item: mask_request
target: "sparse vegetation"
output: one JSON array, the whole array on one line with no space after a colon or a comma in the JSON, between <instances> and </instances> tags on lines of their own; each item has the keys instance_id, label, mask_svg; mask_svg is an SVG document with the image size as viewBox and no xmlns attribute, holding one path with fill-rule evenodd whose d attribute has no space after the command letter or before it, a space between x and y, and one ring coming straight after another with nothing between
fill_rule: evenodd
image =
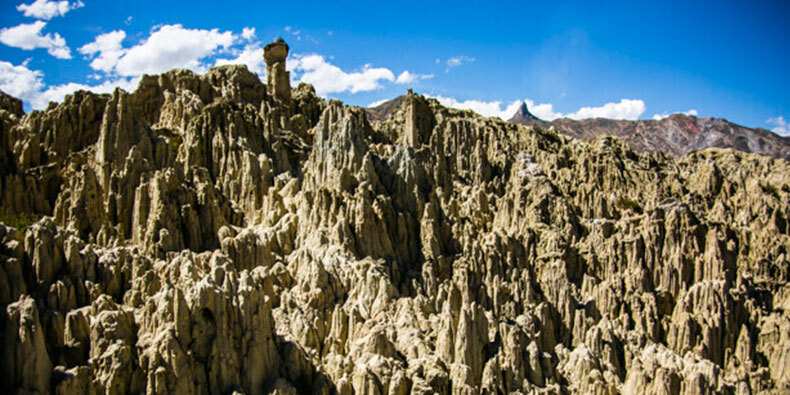
<instances>
[{"instance_id":1,"label":"sparse vegetation","mask_svg":"<svg viewBox=\"0 0 790 395\"><path fill-rule=\"evenodd\" d=\"M642 213L641 205L637 202L629 198L623 197L618 200L615 204L616 208L623 210L631 210L637 213Z\"/></svg>"},{"instance_id":2,"label":"sparse vegetation","mask_svg":"<svg viewBox=\"0 0 790 395\"><path fill-rule=\"evenodd\" d=\"M779 191L777 187L772 184L765 182L767 183L760 183L760 185L764 193L772 196L778 199L780 198Z\"/></svg>"},{"instance_id":3,"label":"sparse vegetation","mask_svg":"<svg viewBox=\"0 0 790 395\"><path fill-rule=\"evenodd\" d=\"M17 229L18 230L23 232L27 230L28 227L39 220L41 216L37 214L27 213L16 213L18 214L6 215L0 217L0 222L6 225Z\"/></svg>"}]
</instances>

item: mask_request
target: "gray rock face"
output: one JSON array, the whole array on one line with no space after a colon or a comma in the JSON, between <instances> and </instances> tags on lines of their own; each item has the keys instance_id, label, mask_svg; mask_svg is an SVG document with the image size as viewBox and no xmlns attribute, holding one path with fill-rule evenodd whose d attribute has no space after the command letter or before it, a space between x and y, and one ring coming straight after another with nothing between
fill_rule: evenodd
<instances>
[{"instance_id":1,"label":"gray rock face","mask_svg":"<svg viewBox=\"0 0 790 395\"><path fill-rule=\"evenodd\" d=\"M707 150L677 158L632 152L618 139L602 138L588 144L556 134L441 107L436 101L409 93L390 116L370 123L365 110L318 98L308 84L291 89L276 77L265 85L242 66L225 66L199 76L182 69L144 78L136 91L97 95L79 91L48 111L19 114L0 109L2 122L0 224L0 366L4 393L451 393L781 393L790 391L790 164L784 160L726 150ZM276 42L266 52L268 66L283 69L288 47Z\"/></svg>"}]
</instances>

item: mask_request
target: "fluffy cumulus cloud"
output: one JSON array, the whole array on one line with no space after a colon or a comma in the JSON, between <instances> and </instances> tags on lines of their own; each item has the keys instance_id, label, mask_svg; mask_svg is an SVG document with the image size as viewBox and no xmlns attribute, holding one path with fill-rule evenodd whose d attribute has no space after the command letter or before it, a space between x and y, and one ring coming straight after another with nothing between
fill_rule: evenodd
<instances>
[{"instance_id":1,"label":"fluffy cumulus cloud","mask_svg":"<svg viewBox=\"0 0 790 395\"><path fill-rule=\"evenodd\" d=\"M646 109L644 102L640 100L623 99L618 103L610 102L598 107L582 107L576 112L565 114L555 111L551 103L545 103L535 104L530 98L522 101L527 104L529 111L538 118L549 121L559 118L581 119L594 118L602 118L636 120ZM512 117L523 102L518 100L511 102L493 101L489 102L474 100L459 101L453 98L441 96L434 96L438 101L445 106L462 109L470 109L484 116L491 117L495 116L504 119L508 119Z\"/></svg>"},{"instance_id":2,"label":"fluffy cumulus cloud","mask_svg":"<svg viewBox=\"0 0 790 395\"><path fill-rule=\"evenodd\" d=\"M24 24L0 30L0 42L6 45L26 50L30 50L38 48L45 48L50 55L60 59L71 59L70 49L66 44L66 40L57 33L52 34L48 32L46 35L42 34L42 29L46 26L47 22L41 21L36 21L29 24Z\"/></svg>"},{"instance_id":3,"label":"fluffy cumulus cloud","mask_svg":"<svg viewBox=\"0 0 790 395\"><path fill-rule=\"evenodd\" d=\"M396 78L395 82L399 84L408 84L413 83L420 80L425 80L433 78L434 74L420 74L412 73L408 71L404 71Z\"/></svg>"},{"instance_id":4,"label":"fluffy cumulus cloud","mask_svg":"<svg viewBox=\"0 0 790 395\"><path fill-rule=\"evenodd\" d=\"M301 75L298 81L312 84L315 88L317 93L322 94L345 92L354 93L382 88L381 81L392 82L396 80L394 74L388 68L375 68L368 64L364 65L361 70L353 72L346 72L325 60L324 56L313 54L304 56L296 56L289 62L289 68L295 72Z\"/></svg>"},{"instance_id":5,"label":"fluffy cumulus cloud","mask_svg":"<svg viewBox=\"0 0 790 395\"><path fill-rule=\"evenodd\" d=\"M70 11L84 6L83 2L79 0L72 3L66 0L60 1L37 0L30 4L21 4L16 7L18 11L23 12L24 16L40 19L49 20L54 17L63 16Z\"/></svg>"},{"instance_id":6,"label":"fluffy cumulus cloud","mask_svg":"<svg viewBox=\"0 0 790 395\"><path fill-rule=\"evenodd\" d=\"M47 87L43 85L43 75L40 71L30 70L25 65L15 66L9 63L4 65L4 75L10 76L14 73L26 76L17 86L12 86L15 80L10 78L5 81L5 90L23 99L35 109L46 107L49 101L60 101L66 94L79 89L90 90L98 93L111 91L115 85L132 91L143 74L157 74L176 68L185 68L197 72L205 72L209 67L230 64L244 64L261 78L265 77L265 64L262 54L263 44L257 39L254 27L244 27L240 33L215 29L188 29L179 24L159 26L153 29L148 37L133 45L123 45L128 36L124 30L116 30L96 36L93 41L78 48L78 52L90 61L89 66L97 72L90 76L92 83L75 82ZM320 95L344 92L352 94L381 88L383 83L407 84L432 78L433 75L403 71L397 77L390 69L366 64L360 69L352 71L343 70L321 55L316 54L304 55L294 54L287 62L295 83L303 82L312 84ZM70 56L64 40L58 34L42 36L41 31L47 22L39 21L32 24L1 30L0 41L23 48L47 47L56 54Z\"/></svg>"},{"instance_id":7,"label":"fluffy cumulus cloud","mask_svg":"<svg viewBox=\"0 0 790 395\"><path fill-rule=\"evenodd\" d=\"M654 120L661 120L666 118L670 116L671 114L667 112L665 112L661 114L654 114L652 118ZM695 109L690 109L690 110L683 112L680 113L682 114L692 116L697 116L699 112Z\"/></svg>"},{"instance_id":8,"label":"fluffy cumulus cloud","mask_svg":"<svg viewBox=\"0 0 790 395\"><path fill-rule=\"evenodd\" d=\"M255 39L256 37L256 32L254 27L246 27L244 28L243 28L241 36L246 40L250 41Z\"/></svg>"},{"instance_id":9,"label":"fluffy cumulus cloud","mask_svg":"<svg viewBox=\"0 0 790 395\"><path fill-rule=\"evenodd\" d=\"M525 99L524 101L527 105L528 110L536 117L542 120L550 121L558 118L562 118L563 114L559 112L554 112L553 104L549 103L545 103L535 104L531 99Z\"/></svg>"},{"instance_id":10,"label":"fluffy cumulus cloud","mask_svg":"<svg viewBox=\"0 0 790 395\"><path fill-rule=\"evenodd\" d=\"M19 65L14 65L8 62L0 61L0 90L18 98L29 99L42 89L44 85L41 79L44 74L39 71L29 70L25 64Z\"/></svg>"},{"instance_id":11,"label":"fluffy cumulus cloud","mask_svg":"<svg viewBox=\"0 0 790 395\"><path fill-rule=\"evenodd\" d=\"M214 65L218 66L230 64L245 64L249 70L257 74L261 78L265 77L266 70L265 63L262 54L261 43L253 43L247 45L240 51L235 51L237 57L233 58L220 58L216 60Z\"/></svg>"},{"instance_id":12,"label":"fluffy cumulus cloud","mask_svg":"<svg viewBox=\"0 0 790 395\"><path fill-rule=\"evenodd\" d=\"M46 107L49 102L61 102L67 95L79 90L84 90L96 93L110 93L118 87L127 91L133 91L139 83L140 77L119 77L121 78L107 80L99 84L91 85L72 82L65 84L50 86L46 89L36 93L29 99L32 109L42 109Z\"/></svg>"},{"instance_id":13,"label":"fluffy cumulus cloud","mask_svg":"<svg viewBox=\"0 0 790 395\"><path fill-rule=\"evenodd\" d=\"M117 64L119 60L127 51L122 47L122 41L126 38L126 34L122 29L97 36L94 41L79 48L79 52L90 57L97 55L90 64L92 69L107 72L111 71Z\"/></svg>"},{"instance_id":14,"label":"fluffy cumulus cloud","mask_svg":"<svg viewBox=\"0 0 790 395\"><path fill-rule=\"evenodd\" d=\"M261 74L265 72L260 43L255 43L255 28L244 28L239 36L229 31L221 32L217 29L188 29L179 24L156 27L147 38L130 47L124 47L123 42L127 35L122 29L99 35L91 42L79 48L79 52L91 60L90 67L100 72L90 77L98 82L91 84L75 82L51 86L44 85L42 72L28 69L26 64L16 66L4 61L2 65L2 84L1 89L28 102L33 109L45 108L50 101L60 101L68 94L78 90L88 90L98 93L109 93L116 87L133 91L143 74L157 74L176 68L187 68L197 72L204 72L211 64L244 63L253 71ZM45 47L50 49L50 53L71 56L64 40L58 35L52 36L39 34L47 22L38 21L32 24L0 31L0 42L26 49ZM215 59L222 54L236 56L230 59ZM242 43L241 38L247 41L247 45L241 49L236 45Z\"/></svg>"},{"instance_id":15,"label":"fluffy cumulus cloud","mask_svg":"<svg viewBox=\"0 0 790 395\"><path fill-rule=\"evenodd\" d=\"M782 115L777 117L768 119L766 122L772 125L776 125L771 130L775 133L782 136L790 137L790 122L786 121Z\"/></svg>"},{"instance_id":16,"label":"fluffy cumulus cloud","mask_svg":"<svg viewBox=\"0 0 790 395\"><path fill-rule=\"evenodd\" d=\"M97 36L94 41L80 48L79 52L94 58L90 65L93 69L126 77L135 77L144 74L155 74L164 72L174 68L186 68L199 72L204 72L207 66L205 59L216 54L221 50L227 49L237 41L237 37L229 31L221 32L217 29L206 30L200 29L188 29L179 24L161 26L154 30L147 39L130 48L123 48L122 43L127 34L121 29Z\"/></svg>"},{"instance_id":17,"label":"fluffy cumulus cloud","mask_svg":"<svg viewBox=\"0 0 790 395\"><path fill-rule=\"evenodd\" d=\"M221 32L217 29L206 30L200 29L188 29L179 24L162 26L157 29L143 42L130 48L118 60L114 67L115 71L121 76L138 76L144 74L152 74L161 73L174 68L186 68L201 72L205 70L205 64L201 61L206 57L216 54L219 49L229 47L235 42L236 38L230 31Z\"/></svg>"},{"instance_id":18,"label":"fluffy cumulus cloud","mask_svg":"<svg viewBox=\"0 0 790 395\"><path fill-rule=\"evenodd\" d=\"M40 71L28 69L27 64L16 65L0 60L0 90L28 102L33 109L44 109L50 101L59 102L68 94L78 90L88 90L97 93L109 93L117 87L127 90L133 90L139 81L139 77L135 78L120 78L107 80L97 85L92 85L76 83L70 83L46 87L43 81L44 74Z\"/></svg>"},{"instance_id":19,"label":"fluffy cumulus cloud","mask_svg":"<svg viewBox=\"0 0 790 395\"><path fill-rule=\"evenodd\" d=\"M490 117L498 117L505 120L511 118L515 113L521 104L521 101L514 101L510 103L504 103L501 101L492 101L490 102L474 100L459 101L453 98L438 95L436 96L432 96L445 106L460 109L467 109L472 110L483 116Z\"/></svg>"},{"instance_id":20,"label":"fluffy cumulus cloud","mask_svg":"<svg viewBox=\"0 0 790 395\"><path fill-rule=\"evenodd\" d=\"M637 99L621 99L619 103L610 102L598 107L583 107L576 112L566 115L567 118L576 119L599 118L604 118L624 120L636 120L646 109L644 101Z\"/></svg>"}]
</instances>

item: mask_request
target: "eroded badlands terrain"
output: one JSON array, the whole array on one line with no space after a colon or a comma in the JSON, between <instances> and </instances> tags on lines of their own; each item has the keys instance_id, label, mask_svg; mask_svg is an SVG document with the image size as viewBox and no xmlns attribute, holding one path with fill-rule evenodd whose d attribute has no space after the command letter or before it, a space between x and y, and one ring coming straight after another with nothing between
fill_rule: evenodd
<instances>
[{"instance_id":1,"label":"eroded badlands terrain","mask_svg":"<svg viewBox=\"0 0 790 395\"><path fill-rule=\"evenodd\" d=\"M788 393L790 384L790 164L785 160L727 150L705 150L677 158L659 153L637 154L612 137L585 143L538 128L530 128L440 106L436 101L412 94L384 121L368 121L365 110L318 98L308 84L290 88L281 47L272 47L268 56L267 84L241 66L218 67L201 76L181 69L143 79L136 91L101 95L79 92L42 112L23 114L21 101L5 96L0 101L0 215L6 225L0 225L0 384L6 393L303 393L380 394L433 393Z\"/></svg>"}]
</instances>

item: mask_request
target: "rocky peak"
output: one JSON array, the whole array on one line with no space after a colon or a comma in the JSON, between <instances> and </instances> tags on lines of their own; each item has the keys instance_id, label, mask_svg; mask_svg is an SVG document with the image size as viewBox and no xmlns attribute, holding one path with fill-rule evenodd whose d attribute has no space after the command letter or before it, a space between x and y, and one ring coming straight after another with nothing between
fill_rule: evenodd
<instances>
[{"instance_id":1,"label":"rocky peak","mask_svg":"<svg viewBox=\"0 0 790 395\"><path fill-rule=\"evenodd\" d=\"M542 126L546 123L542 120L541 120L532 114L528 109L526 102L522 102L520 106L517 110L515 114L507 122L517 123L529 126L536 126L534 125Z\"/></svg>"}]
</instances>

